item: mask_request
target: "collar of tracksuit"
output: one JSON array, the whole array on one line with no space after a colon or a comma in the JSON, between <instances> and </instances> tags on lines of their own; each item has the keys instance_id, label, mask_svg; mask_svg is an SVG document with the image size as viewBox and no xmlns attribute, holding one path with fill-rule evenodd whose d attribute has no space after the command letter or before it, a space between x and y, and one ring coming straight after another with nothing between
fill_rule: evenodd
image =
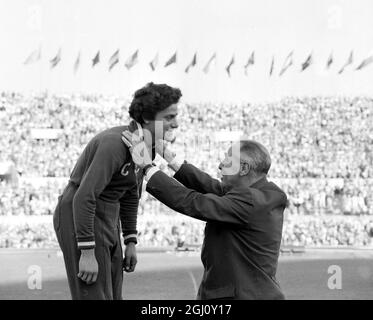
<instances>
[{"instance_id":1,"label":"collar of tracksuit","mask_svg":"<svg viewBox=\"0 0 373 320\"><path fill-rule=\"evenodd\" d=\"M138 121L132 120L129 125L129 131L131 132L135 132L137 130L139 136L141 140L144 138L143 130L142 125L137 122Z\"/></svg>"}]
</instances>

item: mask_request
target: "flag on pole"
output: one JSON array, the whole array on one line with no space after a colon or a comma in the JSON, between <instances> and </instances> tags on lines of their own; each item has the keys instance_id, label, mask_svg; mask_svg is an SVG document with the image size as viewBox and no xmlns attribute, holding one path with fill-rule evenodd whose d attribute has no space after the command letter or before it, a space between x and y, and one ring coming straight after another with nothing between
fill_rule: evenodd
<instances>
[{"instance_id":1,"label":"flag on pole","mask_svg":"<svg viewBox=\"0 0 373 320\"><path fill-rule=\"evenodd\" d=\"M342 74L347 66L351 65L353 62L353 50L351 50L350 54L347 61L345 63L341 68L338 73L338 74Z\"/></svg>"},{"instance_id":2,"label":"flag on pole","mask_svg":"<svg viewBox=\"0 0 373 320\"><path fill-rule=\"evenodd\" d=\"M228 74L229 78L231 76L230 71L230 69L234 63L235 62L234 55L233 55L230 62L229 63L226 68L226 70Z\"/></svg>"},{"instance_id":3,"label":"flag on pole","mask_svg":"<svg viewBox=\"0 0 373 320\"><path fill-rule=\"evenodd\" d=\"M119 50L120 49L116 50L110 58L109 61L109 71L111 71L114 67L115 65L119 63Z\"/></svg>"},{"instance_id":4,"label":"flag on pole","mask_svg":"<svg viewBox=\"0 0 373 320\"><path fill-rule=\"evenodd\" d=\"M61 48L60 48L57 54L54 58L50 60L50 65L51 69L57 66L58 64L61 60Z\"/></svg>"},{"instance_id":5,"label":"flag on pole","mask_svg":"<svg viewBox=\"0 0 373 320\"><path fill-rule=\"evenodd\" d=\"M373 54L363 60L356 69L356 70L360 70L364 68L373 62Z\"/></svg>"},{"instance_id":6,"label":"flag on pole","mask_svg":"<svg viewBox=\"0 0 373 320\"><path fill-rule=\"evenodd\" d=\"M79 50L79 52L77 58L74 64L74 74L76 74L79 68L80 64L80 58L81 54Z\"/></svg>"},{"instance_id":7,"label":"flag on pole","mask_svg":"<svg viewBox=\"0 0 373 320\"><path fill-rule=\"evenodd\" d=\"M281 70L279 74L279 76L282 76L293 63L293 51L291 51L286 58L283 65Z\"/></svg>"},{"instance_id":8,"label":"flag on pole","mask_svg":"<svg viewBox=\"0 0 373 320\"><path fill-rule=\"evenodd\" d=\"M301 68L301 72L302 72L308 68L313 62L312 51L307 58L302 64Z\"/></svg>"},{"instance_id":9,"label":"flag on pole","mask_svg":"<svg viewBox=\"0 0 373 320\"><path fill-rule=\"evenodd\" d=\"M328 59L326 65L326 67L328 70L333 62L333 52L331 52Z\"/></svg>"},{"instance_id":10,"label":"flag on pole","mask_svg":"<svg viewBox=\"0 0 373 320\"><path fill-rule=\"evenodd\" d=\"M247 75L247 70L249 66L254 64L255 62L255 51L253 51L250 56L245 66L244 65L245 75Z\"/></svg>"},{"instance_id":11,"label":"flag on pole","mask_svg":"<svg viewBox=\"0 0 373 320\"><path fill-rule=\"evenodd\" d=\"M95 56L92 60L92 68L97 64L100 62L100 51L98 51Z\"/></svg>"},{"instance_id":12,"label":"flag on pole","mask_svg":"<svg viewBox=\"0 0 373 320\"><path fill-rule=\"evenodd\" d=\"M36 62L40 60L41 58L41 47L40 45L38 49L33 51L26 59L24 62L24 65L28 65Z\"/></svg>"},{"instance_id":13,"label":"flag on pole","mask_svg":"<svg viewBox=\"0 0 373 320\"><path fill-rule=\"evenodd\" d=\"M216 53L214 53L208 61L203 69L203 72L207 74L209 71L211 63L216 59Z\"/></svg>"},{"instance_id":14,"label":"flag on pole","mask_svg":"<svg viewBox=\"0 0 373 320\"><path fill-rule=\"evenodd\" d=\"M197 62L197 53L195 53L192 60L186 68L185 71L185 73L188 73L190 69L191 68L195 66Z\"/></svg>"},{"instance_id":15,"label":"flag on pole","mask_svg":"<svg viewBox=\"0 0 373 320\"><path fill-rule=\"evenodd\" d=\"M169 59L165 64L164 67L168 67L170 65L174 63L176 63L177 59L177 52L175 52Z\"/></svg>"},{"instance_id":16,"label":"flag on pole","mask_svg":"<svg viewBox=\"0 0 373 320\"><path fill-rule=\"evenodd\" d=\"M158 51L153 59L149 64L152 70L152 71L156 71L155 70L158 64L159 57L158 53Z\"/></svg>"},{"instance_id":17,"label":"flag on pole","mask_svg":"<svg viewBox=\"0 0 373 320\"><path fill-rule=\"evenodd\" d=\"M138 61L138 51L140 50L136 50L127 60L125 63L125 65L128 70L134 66Z\"/></svg>"},{"instance_id":18,"label":"flag on pole","mask_svg":"<svg viewBox=\"0 0 373 320\"><path fill-rule=\"evenodd\" d=\"M272 60L270 68L269 76L271 77L273 73L274 69L274 56L272 56Z\"/></svg>"}]
</instances>

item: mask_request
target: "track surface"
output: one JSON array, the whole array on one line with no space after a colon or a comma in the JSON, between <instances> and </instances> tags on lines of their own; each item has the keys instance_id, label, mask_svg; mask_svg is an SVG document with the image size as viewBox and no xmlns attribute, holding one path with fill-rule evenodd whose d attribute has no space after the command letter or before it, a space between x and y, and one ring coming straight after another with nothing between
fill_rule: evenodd
<instances>
[{"instance_id":1,"label":"track surface","mask_svg":"<svg viewBox=\"0 0 373 320\"><path fill-rule=\"evenodd\" d=\"M320 251L316 250L302 254L282 255L280 259L277 276L287 299L373 299L373 251ZM139 252L138 257L139 262L135 273L125 274L123 295L125 299L139 300L168 299L194 299L202 274L202 267L198 253L169 253L155 252L151 253ZM63 259L59 251L55 250L15 250L5 249L0 251L0 299L70 299L69 291L65 274ZM328 279L333 275L327 271L333 265L339 266L342 273L342 289L332 290L328 288ZM28 288L29 278L36 270L40 270L42 278L41 284L43 288L32 290Z\"/></svg>"}]
</instances>

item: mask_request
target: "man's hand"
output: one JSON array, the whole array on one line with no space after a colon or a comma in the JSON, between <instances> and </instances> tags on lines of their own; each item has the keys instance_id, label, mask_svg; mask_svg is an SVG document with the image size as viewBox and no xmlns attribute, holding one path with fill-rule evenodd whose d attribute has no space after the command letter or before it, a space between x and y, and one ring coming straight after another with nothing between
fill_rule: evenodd
<instances>
[{"instance_id":1,"label":"man's hand","mask_svg":"<svg viewBox=\"0 0 373 320\"><path fill-rule=\"evenodd\" d=\"M170 149L169 144L167 141L163 140L158 140L155 145L155 149L158 154L165 159L168 164L169 167L176 172L180 169L181 165L182 164L178 162L176 158L176 153Z\"/></svg>"},{"instance_id":2,"label":"man's hand","mask_svg":"<svg viewBox=\"0 0 373 320\"><path fill-rule=\"evenodd\" d=\"M149 153L149 151L148 147L144 141L141 141L139 137L132 133L128 131L124 131L123 133L122 131L122 140L124 143L129 149L133 160L135 164L141 168L143 168L147 165L152 164L152 160L150 155L151 151Z\"/></svg>"},{"instance_id":3,"label":"man's hand","mask_svg":"<svg viewBox=\"0 0 373 320\"><path fill-rule=\"evenodd\" d=\"M88 284L92 284L96 282L98 274L98 265L97 261L95 257L94 249L90 249L86 250L81 250L81 256L79 262L79 272L77 276L83 281L87 283Z\"/></svg>"},{"instance_id":4,"label":"man's hand","mask_svg":"<svg viewBox=\"0 0 373 320\"><path fill-rule=\"evenodd\" d=\"M133 272L135 269L137 262L136 248L134 243L130 242L126 245L125 252L125 256L123 262L123 269L127 272Z\"/></svg>"},{"instance_id":5,"label":"man's hand","mask_svg":"<svg viewBox=\"0 0 373 320\"><path fill-rule=\"evenodd\" d=\"M167 142L164 140L157 140L155 145L155 149L158 154L162 157L169 163L176 157L176 153L172 151L169 147Z\"/></svg>"}]
</instances>

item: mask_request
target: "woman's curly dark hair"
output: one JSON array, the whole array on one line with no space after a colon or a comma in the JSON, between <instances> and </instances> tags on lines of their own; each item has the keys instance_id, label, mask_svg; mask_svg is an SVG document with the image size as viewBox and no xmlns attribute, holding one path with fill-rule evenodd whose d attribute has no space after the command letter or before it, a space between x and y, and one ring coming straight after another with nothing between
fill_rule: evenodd
<instances>
[{"instance_id":1,"label":"woman's curly dark hair","mask_svg":"<svg viewBox=\"0 0 373 320\"><path fill-rule=\"evenodd\" d=\"M140 89L135 92L134 97L130 105L129 109L129 113L132 118L141 124L143 124L145 119L150 120L154 120L157 113L169 107L173 104L177 103L182 95L180 89L171 87L165 84L155 84L151 82L144 87Z\"/></svg>"}]
</instances>

